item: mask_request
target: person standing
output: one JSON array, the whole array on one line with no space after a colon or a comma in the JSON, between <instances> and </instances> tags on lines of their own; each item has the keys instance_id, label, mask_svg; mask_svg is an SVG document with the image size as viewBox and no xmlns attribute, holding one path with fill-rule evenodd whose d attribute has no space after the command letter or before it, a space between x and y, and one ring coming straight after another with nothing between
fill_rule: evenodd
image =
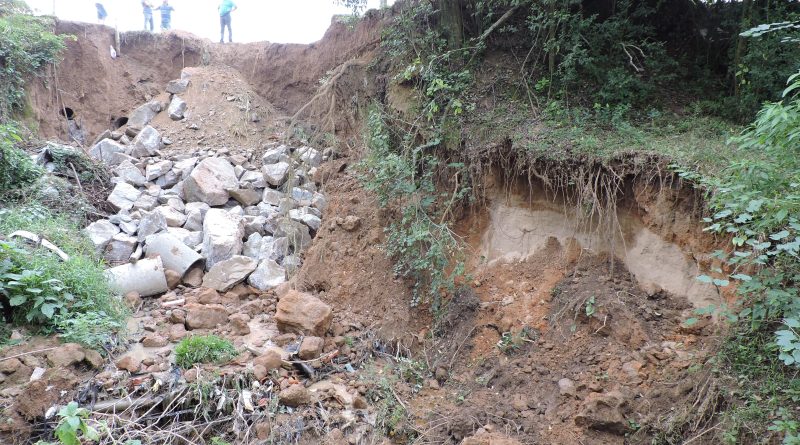
<instances>
[{"instance_id":1,"label":"person standing","mask_svg":"<svg viewBox=\"0 0 800 445\"><path fill-rule=\"evenodd\" d=\"M219 5L220 23L221 30L220 43L224 43L224 34L226 25L228 29L228 37L229 43L232 43L231 16L231 12L236 10L237 7L232 0L222 0L221 4Z\"/></svg>"},{"instance_id":2,"label":"person standing","mask_svg":"<svg viewBox=\"0 0 800 445\"><path fill-rule=\"evenodd\" d=\"M174 9L171 5L170 7L168 0L163 0L163 2L159 9L161 17L161 30L164 31L171 29L171 14Z\"/></svg>"},{"instance_id":3,"label":"person standing","mask_svg":"<svg viewBox=\"0 0 800 445\"><path fill-rule=\"evenodd\" d=\"M97 10L97 14L98 22L102 24L104 24L108 14L107 13L105 9L103 4L98 2L99 3L95 3L96 8Z\"/></svg>"},{"instance_id":4,"label":"person standing","mask_svg":"<svg viewBox=\"0 0 800 445\"><path fill-rule=\"evenodd\" d=\"M152 11L153 5L148 1L142 1L141 4L142 4L144 19L144 29L147 31L153 32L154 28L153 19L153 9Z\"/></svg>"}]
</instances>

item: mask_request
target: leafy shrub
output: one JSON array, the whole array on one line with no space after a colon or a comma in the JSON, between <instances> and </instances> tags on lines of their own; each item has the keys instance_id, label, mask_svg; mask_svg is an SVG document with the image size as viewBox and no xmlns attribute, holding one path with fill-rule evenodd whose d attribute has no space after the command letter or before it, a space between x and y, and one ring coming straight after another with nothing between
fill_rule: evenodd
<instances>
[{"instance_id":1,"label":"leafy shrub","mask_svg":"<svg viewBox=\"0 0 800 445\"><path fill-rule=\"evenodd\" d=\"M0 293L11 303L15 322L37 325L46 331L60 331L64 336L94 348L100 348L113 333L113 328L101 332L100 327L119 327L125 314L122 304L110 291L102 262L97 259L94 248L74 222L62 216L57 216L42 207L28 206L0 210L0 233L8 235L16 230L25 230L33 232L47 239L65 251L70 257L69 261L63 261L49 250L38 246L31 247L12 240L0 242ZM91 330L85 325L88 321L96 325Z\"/></svg>"},{"instance_id":2,"label":"leafy shrub","mask_svg":"<svg viewBox=\"0 0 800 445\"><path fill-rule=\"evenodd\" d=\"M431 302L434 310L440 309L440 297L443 290L452 291L455 287L456 278L464 274L464 264L459 259L460 245L445 219L449 205L437 206L437 201L448 199L450 206L469 190L460 188L455 196L437 193L434 176L440 165L439 159L433 154L424 152L425 146L416 147L409 152L393 148L390 134L379 109L373 106L368 115L366 142L369 151L361 167L367 172L363 180L366 189L376 193L381 207L398 209L402 215L386 228L387 238L385 246L388 255L395 259L395 273L414 281L414 296L412 306L422 302Z\"/></svg>"},{"instance_id":3,"label":"leafy shrub","mask_svg":"<svg viewBox=\"0 0 800 445\"><path fill-rule=\"evenodd\" d=\"M4 194L7 198L9 193L13 191L27 188L37 180L42 174L42 172L25 152L16 146L21 140L14 126L7 124L2 124L0 127L0 198Z\"/></svg>"},{"instance_id":4,"label":"leafy shrub","mask_svg":"<svg viewBox=\"0 0 800 445\"><path fill-rule=\"evenodd\" d=\"M22 106L24 102L24 86L28 77L38 73L42 67L58 61L58 56L65 46L64 37L55 35L51 30L53 24L51 19L29 15L19 2L4 0L0 2L0 67L0 119L4 120L9 117L12 111Z\"/></svg>"},{"instance_id":5,"label":"leafy shrub","mask_svg":"<svg viewBox=\"0 0 800 445\"><path fill-rule=\"evenodd\" d=\"M214 335L209 335L205 336L192 336L185 338L179 343L175 349L176 359L176 364L185 369L191 368L194 364L201 363L220 363L228 360L236 356L237 352L235 347L230 341Z\"/></svg>"}]
</instances>

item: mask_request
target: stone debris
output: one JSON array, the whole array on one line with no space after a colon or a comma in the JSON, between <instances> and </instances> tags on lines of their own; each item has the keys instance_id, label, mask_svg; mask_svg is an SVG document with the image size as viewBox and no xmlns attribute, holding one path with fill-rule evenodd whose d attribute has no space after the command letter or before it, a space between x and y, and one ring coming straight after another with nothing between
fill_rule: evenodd
<instances>
[{"instance_id":1,"label":"stone debris","mask_svg":"<svg viewBox=\"0 0 800 445\"><path fill-rule=\"evenodd\" d=\"M303 333L321 337L325 335L332 321L332 308L313 295L292 290L281 298L277 305L277 311L275 317L279 331L286 333Z\"/></svg>"}]
</instances>

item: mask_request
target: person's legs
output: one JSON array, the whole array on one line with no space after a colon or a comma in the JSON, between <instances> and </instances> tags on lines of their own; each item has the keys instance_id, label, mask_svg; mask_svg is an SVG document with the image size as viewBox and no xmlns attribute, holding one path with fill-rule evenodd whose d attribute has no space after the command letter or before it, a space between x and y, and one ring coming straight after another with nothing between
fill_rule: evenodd
<instances>
[{"instance_id":1,"label":"person's legs","mask_svg":"<svg viewBox=\"0 0 800 445\"><path fill-rule=\"evenodd\" d=\"M224 33L226 24L225 15L221 15L220 18L220 43L224 43Z\"/></svg>"},{"instance_id":2,"label":"person's legs","mask_svg":"<svg viewBox=\"0 0 800 445\"><path fill-rule=\"evenodd\" d=\"M228 29L229 43L232 43L232 38L231 17L228 13L226 22Z\"/></svg>"},{"instance_id":3,"label":"person's legs","mask_svg":"<svg viewBox=\"0 0 800 445\"><path fill-rule=\"evenodd\" d=\"M149 26L150 32L153 32L154 30L154 21L152 15L152 13L149 17Z\"/></svg>"}]
</instances>

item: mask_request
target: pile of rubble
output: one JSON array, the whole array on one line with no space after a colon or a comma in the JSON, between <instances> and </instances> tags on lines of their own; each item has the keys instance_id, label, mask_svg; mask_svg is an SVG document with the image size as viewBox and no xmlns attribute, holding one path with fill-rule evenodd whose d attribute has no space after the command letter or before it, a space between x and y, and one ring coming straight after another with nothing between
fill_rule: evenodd
<instances>
[{"instance_id":1,"label":"pile of rubble","mask_svg":"<svg viewBox=\"0 0 800 445\"><path fill-rule=\"evenodd\" d=\"M261 160L253 160L249 154L233 154L227 149L202 149L189 154L162 156L162 148L172 143L148 124L163 107L158 101L151 101L133 111L124 130L105 133L89 152L90 156L108 165L113 170L115 186L107 201L119 212L109 218L96 221L86 228L86 232L109 264L118 266L110 270L116 289L123 294L134 290L144 297L165 292L184 280L191 285L202 285L223 292L245 280L258 290L266 290L286 282L286 275L301 265L301 250L308 246L319 228L326 201L311 178L326 156L315 148L269 144ZM173 94L167 111L172 119L185 119L186 104L176 93L187 87L189 79L170 82L167 90ZM163 268L163 281L150 271ZM145 256L153 262L137 264ZM204 271L197 271L198 263L204 263Z\"/></svg>"}]
</instances>

